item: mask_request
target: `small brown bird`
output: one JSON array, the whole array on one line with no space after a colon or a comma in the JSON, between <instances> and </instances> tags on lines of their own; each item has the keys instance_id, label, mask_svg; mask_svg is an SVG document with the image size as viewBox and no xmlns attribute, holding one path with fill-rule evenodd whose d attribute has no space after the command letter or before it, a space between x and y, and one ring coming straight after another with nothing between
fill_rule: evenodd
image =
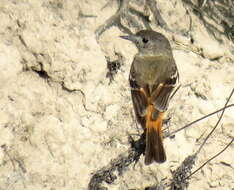
<instances>
[{"instance_id":1,"label":"small brown bird","mask_svg":"<svg viewBox=\"0 0 234 190\"><path fill-rule=\"evenodd\" d=\"M159 33L151 30L142 30L133 35L125 36L121 36L121 38L132 41L138 47L138 52L135 56L130 71L129 79L133 104L137 120L145 131L146 135L145 165L149 165L154 161L161 163L166 160L166 156L162 141L162 125L164 112L167 110L169 101L174 88L176 85L179 77L177 69L169 42L166 37Z\"/></svg>"}]
</instances>

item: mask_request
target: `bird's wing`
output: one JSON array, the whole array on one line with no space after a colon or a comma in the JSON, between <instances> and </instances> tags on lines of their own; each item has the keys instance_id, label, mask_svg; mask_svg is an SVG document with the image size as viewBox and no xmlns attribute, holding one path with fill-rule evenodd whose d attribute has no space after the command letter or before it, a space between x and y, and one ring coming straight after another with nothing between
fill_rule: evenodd
<instances>
[{"instance_id":1,"label":"bird's wing","mask_svg":"<svg viewBox=\"0 0 234 190\"><path fill-rule=\"evenodd\" d=\"M178 82L179 77L178 72L176 66L175 66L170 70L168 71L171 71L167 73L168 75L169 76L165 78L165 80L156 85L151 89L153 89L151 93L151 101L154 105L157 110L161 112L163 112L167 110L169 100L174 89Z\"/></svg>"},{"instance_id":2,"label":"bird's wing","mask_svg":"<svg viewBox=\"0 0 234 190\"><path fill-rule=\"evenodd\" d=\"M146 92L147 94L148 92L144 87L140 86L137 82L134 74L135 74L133 65L132 65L129 77L129 81L131 89L131 93L133 105L136 117L138 122L141 124L142 128L145 128L146 120L145 116L146 114L148 103Z\"/></svg>"}]
</instances>

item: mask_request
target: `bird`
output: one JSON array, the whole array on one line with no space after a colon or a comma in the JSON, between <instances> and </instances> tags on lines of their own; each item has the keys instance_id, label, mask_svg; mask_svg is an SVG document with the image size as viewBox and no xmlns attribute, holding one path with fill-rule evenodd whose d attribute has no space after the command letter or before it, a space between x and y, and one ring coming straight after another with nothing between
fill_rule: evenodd
<instances>
[{"instance_id":1,"label":"bird","mask_svg":"<svg viewBox=\"0 0 234 190\"><path fill-rule=\"evenodd\" d=\"M124 39L132 42L136 45L138 52L135 56L131 65L129 76L129 81L133 106L137 121L143 127L146 138L145 145L145 165L148 165L154 162L161 163L166 162L166 155L163 144L162 124L163 124L164 115L167 109L174 90L178 83L179 79L179 73L174 59L169 41L163 34L152 30L142 30L134 34L119 36Z\"/></svg>"}]
</instances>

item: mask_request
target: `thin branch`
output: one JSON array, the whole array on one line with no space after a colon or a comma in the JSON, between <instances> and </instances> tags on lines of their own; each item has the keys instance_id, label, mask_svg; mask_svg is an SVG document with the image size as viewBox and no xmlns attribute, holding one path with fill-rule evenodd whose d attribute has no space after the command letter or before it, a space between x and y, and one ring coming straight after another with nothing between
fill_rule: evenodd
<instances>
[{"instance_id":1,"label":"thin branch","mask_svg":"<svg viewBox=\"0 0 234 190\"><path fill-rule=\"evenodd\" d=\"M170 31L168 26L167 24L162 17L159 10L158 10L157 6L157 2L154 0L146 0L147 3L151 11L154 16L155 21L156 21L159 26L166 30L169 30Z\"/></svg>"},{"instance_id":2,"label":"thin branch","mask_svg":"<svg viewBox=\"0 0 234 190\"><path fill-rule=\"evenodd\" d=\"M202 0L202 3L199 5L202 9L204 7L207 1L208 0Z\"/></svg>"},{"instance_id":3,"label":"thin branch","mask_svg":"<svg viewBox=\"0 0 234 190\"><path fill-rule=\"evenodd\" d=\"M138 18L140 18L144 25L147 29L152 30L152 28L149 23L150 22L149 17L150 16L146 16L141 12L137 10L132 7L129 7L130 14L131 13L134 15L138 16Z\"/></svg>"},{"instance_id":4,"label":"thin branch","mask_svg":"<svg viewBox=\"0 0 234 190\"><path fill-rule=\"evenodd\" d=\"M208 117L213 115L221 111L223 111L223 110L234 106L234 104L231 104L218 110L204 116L188 124L183 127L180 128L176 130L171 132L171 133L164 137L167 137L172 135L184 129L189 127L194 124L204 119L208 118Z\"/></svg>"},{"instance_id":5,"label":"thin branch","mask_svg":"<svg viewBox=\"0 0 234 190\"><path fill-rule=\"evenodd\" d=\"M178 190L183 190L188 188L189 183L188 179L203 167L209 162L215 158L223 152L230 146L234 139L234 137L231 141L224 149L214 156L207 161L201 166L193 172L190 171L195 163L195 160L197 156L201 149L207 141L211 135L217 127L223 117L224 112L227 107L227 105L229 102L234 92L234 89L232 89L232 91L229 96L226 102L224 107L220 116L214 127L205 139L204 141L197 151L192 155L187 157L182 163L173 173L173 177L172 182L167 186L170 187L168 186L172 187L169 189Z\"/></svg>"},{"instance_id":6,"label":"thin branch","mask_svg":"<svg viewBox=\"0 0 234 190\"><path fill-rule=\"evenodd\" d=\"M216 40L220 41L223 39L219 38L217 34L222 35L224 35L229 38L232 42L233 40L232 36L231 38L229 37L231 33L231 28L233 25L233 13L234 7L232 1L214 1L208 0L210 1L204 0L199 0L199 1L198 5L195 5L192 1L188 0L181 0L188 6L189 6L191 10L194 14L196 16L201 20L206 29ZM220 30L220 25L224 31Z\"/></svg>"},{"instance_id":7,"label":"thin branch","mask_svg":"<svg viewBox=\"0 0 234 190\"><path fill-rule=\"evenodd\" d=\"M181 88L181 84L179 85L178 86L171 96L170 99L171 100L179 89Z\"/></svg>"},{"instance_id":8,"label":"thin branch","mask_svg":"<svg viewBox=\"0 0 234 190\"><path fill-rule=\"evenodd\" d=\"M97 42L99 38L102 33L106 30L114 25L119 25L120 21L120 18L123 13L127 8L130 0L119 0L119 7L116 13L108 19L106 20L104 24L98 27L95 32L97 40Z\"/></svg>"},{"instance_id":9,"label":"thin branch","mask_svg":"<svg viewBox=\"0 0 234 190\"><path fill-rule=\"evenodd\" d=\"M208 163L214 159L222 153L233 143L234 139L234 137L226 146L225 148L211 158L204 163L197 169L193 172L187 177L185 178L188 179L189 178L202 168Z\"/></svg>"},{"instance_id":10,"label":"thin branch","mask_svg":"<svg viewBox=\"0 0 234 190\"><path fill-rule=\"evenodd\" d=\"M229 96L225 104L224 109L223 109L221 114L215 126L207 136L203 142L200 146L196 153L197 154L198 154L209 138L215 130L219 124L224 114L226 107L228 104L234 92L234 89L232 89L232 91Z\"/></svg>"}]
</instances>

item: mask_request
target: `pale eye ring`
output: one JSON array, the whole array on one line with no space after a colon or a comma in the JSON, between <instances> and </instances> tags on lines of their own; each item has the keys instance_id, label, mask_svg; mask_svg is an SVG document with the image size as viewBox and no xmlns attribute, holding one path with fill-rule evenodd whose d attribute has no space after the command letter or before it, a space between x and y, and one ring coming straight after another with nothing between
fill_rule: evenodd
<instances>
[{"instance_id":1,"label":"pale eye ring","mask_svg":"<svg viewBox=\"0 0 234 190\"><path fill-rule=\"evenodd\" d=\"M149 40L145 38L142 38L142 42L146 44Z\"/></svg>"}]
</instances>

